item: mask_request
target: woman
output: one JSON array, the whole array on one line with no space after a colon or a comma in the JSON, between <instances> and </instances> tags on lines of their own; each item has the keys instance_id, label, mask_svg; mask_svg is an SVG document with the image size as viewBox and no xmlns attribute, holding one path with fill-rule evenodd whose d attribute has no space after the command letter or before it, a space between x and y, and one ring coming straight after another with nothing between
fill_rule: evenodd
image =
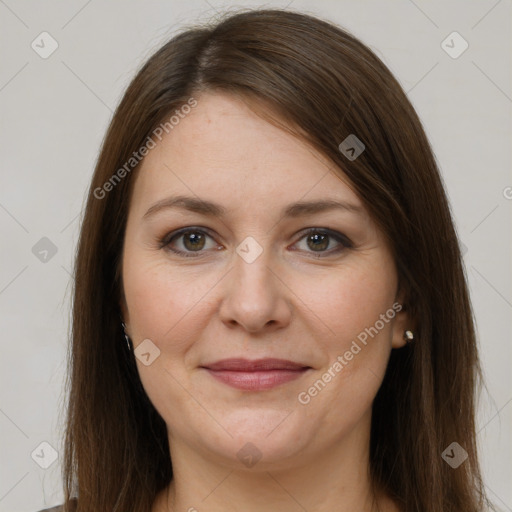
<instances>
[{"instance_id":1,"label":"woman","mask_svg":"<svg viewBox=\"0 0 512 512\"><path fill-rule=\"evenodd\" d=\"M148 60L126 91L108 130L91 184L76 260L69 400L64 471L66 505L58 510L143 512L208 511L481 511L486 504L476 451L474 393L480 374L472 314L455 230L433 153L414 109L387 67L362 43L342 29L309 15L279 10L258 10L229 16L214 26L187 30L171 40Z\"/></svg>"}]
</instances>

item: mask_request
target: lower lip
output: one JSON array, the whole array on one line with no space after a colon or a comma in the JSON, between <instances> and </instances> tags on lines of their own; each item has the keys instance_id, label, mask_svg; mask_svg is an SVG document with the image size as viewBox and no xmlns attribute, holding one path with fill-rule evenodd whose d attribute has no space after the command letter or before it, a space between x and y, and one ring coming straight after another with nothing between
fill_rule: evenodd
<instances>
[{"instance_id":1,"label":"lower lip","mask_svg":"<svg viewBox=\"0 0 512 512\"><path fill-rule=\"evenodd\" d=\"M283 384L297 379L307 372L308 368L297 370L267 370L247 372L241 371L214 370L206 369L213 377L222 382L235 388L250 391L257 391L270 389Z\"/></svg>"}]
</instances>

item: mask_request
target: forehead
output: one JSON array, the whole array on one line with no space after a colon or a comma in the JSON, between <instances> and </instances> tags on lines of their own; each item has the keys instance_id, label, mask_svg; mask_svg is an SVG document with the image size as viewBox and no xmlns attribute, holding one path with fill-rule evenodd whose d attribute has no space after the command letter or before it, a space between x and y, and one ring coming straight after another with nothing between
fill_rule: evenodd
<instances>
[{"instance_id":1,"label":"forehead","mask_svg":"<svg viewBox=\"0 0 512 512\"><path fill-rule=\"evenodd\" d=\"M360 200L353 191L340 169L336 169L333 163L302 140L262 118L240 99L226 94L204 93L197 96L197 106L181 119L146 156L137 174L133 201L146 203L161 200L167 195L184 194L213 199L217 202L234 205L238 204L258 208L279 208L286 203L326 196L361 205Z\"/></svg>"}]
</instances>

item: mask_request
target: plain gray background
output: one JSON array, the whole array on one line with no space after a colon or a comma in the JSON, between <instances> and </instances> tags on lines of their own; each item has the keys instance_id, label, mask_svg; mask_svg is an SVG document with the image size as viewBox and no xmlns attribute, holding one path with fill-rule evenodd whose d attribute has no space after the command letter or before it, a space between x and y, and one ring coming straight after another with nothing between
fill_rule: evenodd
<instances>
[{"instance_id":1,"label":"plain gray background","mask_svg":"<svg viewBox=\"0 0 512 512\"><path fill-rule=\"evenodd\" d=\"M0 400L0 440L1 446L0 511L29 512L61 502L60 459L62 436L63 387L68 336L72 262L79 228L79 216L101 142L112 113L129 81L146 58L185 24L208 20L218 12L238 7L286 7L320 15L344 27L368 44L398 78L421 118L443 174L461 241L467 250L464 257L478 328L482 360L487 382L479 407L478 436L486 485L490 495L502 510L512 510L511 426L512 422L511 327L511 217L512 195L511 158L511 0L447 1L394 0L378 1L287 1L224 3L218 0L154 1L28 1L0 0L0 46L2 53L0 76L1 142L0 224L2 231L0 277L0 295L2 346ZM52 454L45 442L55 448L57 460L45 470L36 454ZM59 47L45 59L30 46L39 43L39 52L51 49L51 40L41 32L48 32ZM46 236L57 251L42 255L41 248L50 247ZM452 55L441 44L453 31L460 33L447 39ZM467 50L454 58L466 40Z\"/></svg>"}]
</instances>

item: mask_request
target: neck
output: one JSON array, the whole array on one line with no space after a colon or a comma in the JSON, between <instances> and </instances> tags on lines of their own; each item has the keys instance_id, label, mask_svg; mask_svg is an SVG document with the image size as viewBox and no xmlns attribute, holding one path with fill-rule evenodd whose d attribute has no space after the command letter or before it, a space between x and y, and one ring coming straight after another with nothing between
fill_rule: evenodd
<instances>
[{"instance_id":1,"label":"neck","mask_svg":"<svg viewBox=\"0 0 512 512\"><path fill-rule=\"evenodd\" d=\"M391 501L384 496L373 492L369 476L369 421L365 421L365 425L358 425L334 447L330 446L325 452L312 455L300 454L296 460L264 465L263 459L251 468L241 470L238 462L218 458L214 455L199 453L197 448L170 438L174 477L169 486L160 493L154 504L152 512L198 511L223 512L233 511L258 512L273 510L284 512L296 512L302 510L313 512L325 512L335 510L339 512L393 512L397 510Z\"/></svg>"}]
</instances>

